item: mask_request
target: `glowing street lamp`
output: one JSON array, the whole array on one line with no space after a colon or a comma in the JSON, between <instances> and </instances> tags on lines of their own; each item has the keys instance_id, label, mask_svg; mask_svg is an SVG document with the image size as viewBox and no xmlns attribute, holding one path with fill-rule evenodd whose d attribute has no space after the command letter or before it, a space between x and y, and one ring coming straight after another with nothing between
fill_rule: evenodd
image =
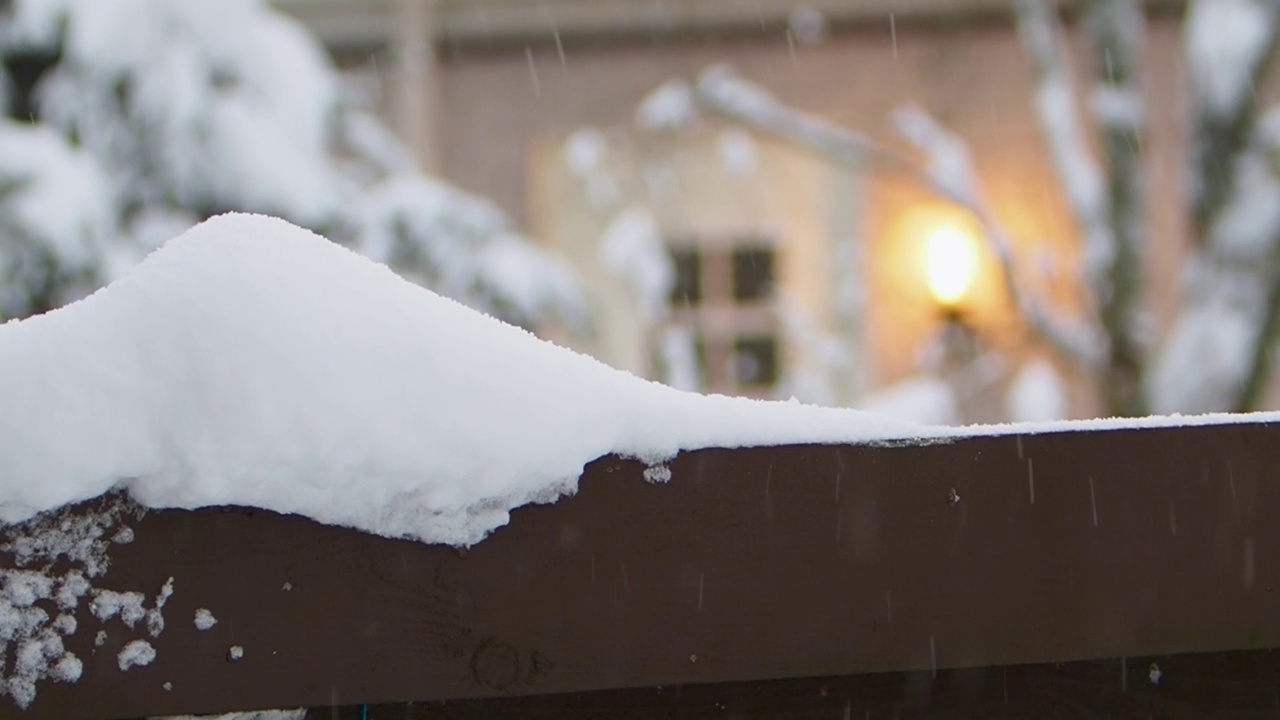
<instances>
[{"instance_id":1,"label":"glowing street lamp","mask_svg":"<svg viewBox=\"0 0 1280 720\"><path fill-rule=\"evenodd\" d=\"M942 220L929 225L924 231L923 260L928 289L941 312L941 326L938 338L941 363L954 368L967 368L981 353L978 333L965 316L964 307L968 302L979 270L980 260L978 240L974 232L962 222Z\"/></svg>"},{"instance_id":2,"label":"glowing street lamp","mask_svg":"<svg viewBox=\"0 0 1280 720\"><path fill-rule=\"evenodd\" d=\"M946 223L935 226L925 237L924 259L928 288L936 302L950 313L956 312L972 288L979 268L978 242L973 234L957 224Z\"/></svg>"}]
</instances>

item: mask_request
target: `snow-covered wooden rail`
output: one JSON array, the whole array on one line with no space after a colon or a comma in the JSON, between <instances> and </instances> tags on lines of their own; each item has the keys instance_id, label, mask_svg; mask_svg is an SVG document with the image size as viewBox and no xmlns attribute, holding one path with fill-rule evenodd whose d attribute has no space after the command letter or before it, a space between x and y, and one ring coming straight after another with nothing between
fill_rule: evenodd
<instances>
[{"instance_id":1,"label":"snow-covered wooden rail","mask_svg":"<svg viewBox=\"0 0 1280 720\"><path fill-rule=\"evenodd\" d=\"M118 652L146 631L96 619L86 603L75 615L81 629L65 642L84 663L76 684L45 682L25 712L6 702L0 716L68 720L279 707L313 707L312 717L795 717L881 717L923 709L1042 718L1049 707L1084 717L1143 710L1194 718L1198 711L1276 711L1280 661L1263 649L1280 647L1280 425L1238 424L978 437L914 446L806 446L689 452L672 461L670 482L647 481L642 464L608 458L590 464L574 497L515 510L511 523L468 551L384 538L269 512L224 508L117 516L132 532L131 542L111 544L101 587L155 592L172 577L177 590L162 607L168 630L154 639L155 660L121 672ZM204 631L192 621L203 608L218 622ZM84 518L89 505L62 512Z\"/></svg>"},{"instance_id":2,"label":"snow-covered wooden rail","mask_svg":"<svg viewBox=\"0 0 1280 720\"><path fill-rule=\"evenodd\" d=\"M87 719L306 707L314 717L774 717L854 718L922 712L1042 717L1052 710L1094 716L1280 712L1280 602L1273 591L1280 578L1280 415L1206 418L979 429L922 428L855 411L684 393L627 375L443 299L320 237L270 218L224 215L175 238L117 283L73 305L0 330L0 718Z\"/></svg>"}]
</instances>

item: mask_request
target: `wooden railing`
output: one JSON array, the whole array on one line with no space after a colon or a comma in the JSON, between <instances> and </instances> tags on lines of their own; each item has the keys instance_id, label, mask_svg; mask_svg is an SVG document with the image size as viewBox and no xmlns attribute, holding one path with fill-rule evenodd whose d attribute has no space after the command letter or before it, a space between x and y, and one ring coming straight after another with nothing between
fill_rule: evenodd
<instances>
[{"instance_id":1,"label":"wooden railing","mask_svg":"<svg viewBox=\"0 0 1280 720\"><path fill-rule=\"evenodd\" d=\"M44 682L26 711L3 699L0 716L70 720L308 706L314 718L899 717L918 714L1023 717L1235 717L1280 711L1280 600L1280 425L1234 425L976 437L936 444L892 447L809 446L690 452L672 461L669 483L647 482L639 463L606 457L588 466L576 496L514 511L510 524L467 551L382 538L268 512L229 508L149 512L138 521L125 514L134 541L110 546L110 569L94 585L114 589L158 588L175 578L153 663L120 671L116 653L144 630L98 621L82 603L66 646L85 662L78 683ZM203 632L191 622L198 608L209 609L219 622ZM63 511L84 515L94 504Z\"/></svg>"}]
</instances>

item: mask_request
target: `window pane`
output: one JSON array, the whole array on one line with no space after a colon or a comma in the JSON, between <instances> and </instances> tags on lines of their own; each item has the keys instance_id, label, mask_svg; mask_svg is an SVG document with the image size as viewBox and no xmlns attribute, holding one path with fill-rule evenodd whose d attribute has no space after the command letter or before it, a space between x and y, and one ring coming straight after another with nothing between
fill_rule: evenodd
<instances>
[{"instance_id":1,"label":"window pane","mask_svg":"<svg viewBox=\"0 0 1280 720\"><path fill-rule=\"evenodd\" d=\"M735 301L745 302L769 299L772 292L774 269L774 252L770 247L738 248L733 253L733 292Z\"/></svg>"},{"instance_id":2,"label":"window pane","mask_svg":"<svg viewBox=\"0 0 1280 720\"><path fill-rule=\"evenodd\" d=\"M770 386L777 383L779 376L778 347L776 338L770 336L738 338L734 345L733 370L736 382L744 386Z\"/></svg>"},{"instance_id":3,"label":"window pane","mask_svg":"<svg viewBox=\"0 0 1280 720\"><path fill-rule=\"evenodd\" d=\"M671 251L675 272L675 279L671 296L671 304L676 307L696 306L702 302L701 264L701 257L698 251L693 249L676 249Z\"/></svg>"}]
</instances>

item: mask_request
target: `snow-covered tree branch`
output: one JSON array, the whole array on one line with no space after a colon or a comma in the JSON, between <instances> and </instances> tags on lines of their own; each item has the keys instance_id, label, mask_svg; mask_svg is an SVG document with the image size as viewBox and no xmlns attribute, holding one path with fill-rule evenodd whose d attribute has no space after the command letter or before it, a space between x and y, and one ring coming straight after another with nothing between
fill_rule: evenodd
<instances>
[{"instance_id":1,"label":"snow-covered tree branch","mask_svg":"<svg viewBox=\"0 0 1280 720\"><path fill-rule=\"evenodd\" d=\"M1104 385L1108 410L1114 415L1139 415L1148 412L1142 388L1142 371L1145 363L1141 324L1146 225L1142 153L1143 95L1139 76L1145 22L1138 0L1088 0L1083 23L1097 80L1090 103L1108 165L1108 215L1115 245L1106 284L1095 296L1102 326L1108 338L1108 362Z\"/></svg>"},{"instance_id":2,"label":"snow-covered tree branch","mask_svg":"<svg viewBox=\"0 0 1280 720\"><path fill-rule=\"evenodd\" d=\"M1279 294L1276 251L1280 244L1280 185L1271 158L1275 120L1260 124L1255 88L1269 72L1275 52L1280 9L1272 2L1245 0L1198 0L1189 6L1184 28L1185 48L1190 75L1195 127L1192 152L1191 216L1194 230L1193 255L1184 276L1182 308L1153 370L1150 387L1156 409L1207 410L1252 409L1261 397L1269 377Z\"/></svg>"},{"instance_id":3,"label":"snow-covered tree branch","mask_svg":"<svg viewBox=\"0 0 1280 720\"><path fill-rule=\"evenodd\" d=\"M1001 265L1003 279L1010 297L1032 329L1071 361L1091 370L1100 358L1097 332L1047 308L1024 287L1016 268L1009 237L986 203L970 161L968 150L963 141L920 110L905 109L897 118L900 132L927 156L927 167L921 167L916 161L866 136L782 104L758 86L733 74L728 68L718 67L705 71L692 91L699 107L724 118L789 141L857 169L895 173L916 180L939 195L969 210L981 224Z\"/></svg>"},{"instance_id":4,"label":"snow-covered tree branch","mask_svg":"<svg viewBox=\"0 0 1280 720\"><path fill-rule=\"evenodd\" d=\"M407 152L379 120L351 105L322 46L301 25L259 0L64 0L45 2L0 3L0 57L8 67L24 67L20 83L0 70L4 114L14 120L0 126L0 156L0 183L8 189L0 203L0 319L39 312L89 290L133 264L160 241L213 214L234 210L270 213L323 232L456 299L528 327L551 315L581 315L581 301L566 265L525 239L496 205L414 171ZM71 226L90 212L95 213L89 231ZM56 207L60 195L76 212ZM57 194L45 189L52 181L62 188Z\"/></svg>"},{"instance_id":5,"label":"snow-covered tree branch","mask_svg":"<svg viewBox=\"0 0 1280 720\"><path fill-rule=\"evenodd\" d=\"M1081 233L1084 280L1108 343L1103 388L1109 410L1116 414L1142 414L1145 410L1141 384L1143 361L1139 326L1144 228L1141 155L1142 93L1137 81L1143 17L1134 0L1091 0L1086 4L1084 24L1097 79L1090 101L1091 118L1096 122L1106 160L1105 175L1095 158L1086 132L1082 129L1069 58L1056 8L1042 0L1019 0L1016 9L1021 39L1039 80L1033 103L1064 193Z\"/></svg>"},{"instance_id":6,"label":"snow-covered tree branch","mask_svg":"<svg viewBox=\"0 0 1280 720\"><path fill-rule=\"evenodd\" d=\"M1212 233L1212 225L1230 202L1237 188L1236 159L1249 143L1258 112L1256 90L1269 73L1276 48L1280 7L1270 0L1194 0L1189 5L1184 27L1186 59L1195 106L1194 115L1192 182L1193 221L1197 240L1207 243Z\"/></svg>"}]
</instances>

